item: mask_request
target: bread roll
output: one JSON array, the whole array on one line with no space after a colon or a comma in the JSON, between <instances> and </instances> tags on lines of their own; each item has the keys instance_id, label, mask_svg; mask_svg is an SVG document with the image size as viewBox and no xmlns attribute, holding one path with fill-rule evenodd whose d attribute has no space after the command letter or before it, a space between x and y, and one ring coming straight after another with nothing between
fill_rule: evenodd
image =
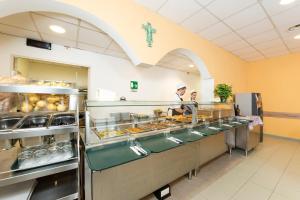
<instances>
[{"instance_id":1,"label":"bread roll","mask_svg":"<svg viewBox=\"0 0 300 200\"><path fill-rule=\"evenodd\" d=\"M50 103L47 105L47 109L50 111L56 111L56 106L54 104Z\"/></svg>"},{"instance_id":2,"label":"bread roll","mask_svg":"<svg viewBox=\"0 0 300 200\"><path fill-rule=\"evenodd\" d=\"M59 97L55 96L51 96L47 97L47 102L51 104L52 104L59 100Z\"/></svg>"},{"instance_id":3,"label":"bread roll","mask_svg":"<svg viewBox=\"0 0 300 200\"><path fill-rule=\"evenodd\" d=\"M39 96L35 94L31 94L30 96L29 94L29 102L33 104L39 101L40 100Z\"/></svg>"},{"instance_id":4,"label":"bread roll","mask_svg":"<svg viewBox=\"0 0 300 200\"><path fill-rule=\"evenodd\" d=\"M42 108L46 107L47 103L45 102L47 101L41 100L36 103L36 107Z\"/></svg>"},{"instance_id":5,"label":"bread roll","mask_svg":"<svg viewBox=\"0 0 300 200\"><path fill-rule=\"evenodd\" d=\"M66 110L66 106L63 104L59 104L57 107L57 111L58 111L62 112Z\"/></svg>"},{"instance_id":6,"label":"bread roll","mask_svg":"<svg viewBox=\"0 0 300 200\"><path fill-rule=\"evenodd\" d=\"M32 112L33 108L33 106L25 102L22 104L21 111L23 112L27 112L25 113L29 112Z\"/></svg>"}]
</instances>

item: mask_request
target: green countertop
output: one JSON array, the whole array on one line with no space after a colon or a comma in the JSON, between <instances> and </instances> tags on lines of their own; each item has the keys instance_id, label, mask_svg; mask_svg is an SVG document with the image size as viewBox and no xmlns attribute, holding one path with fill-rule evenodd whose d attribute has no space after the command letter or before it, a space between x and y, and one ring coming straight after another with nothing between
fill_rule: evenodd
<instances>
[{"instance_id":1,"label":"green countertop","mask_svg":"<svg viewBox=\"0 0 300 200\"><path fill-rule=\"evenodd\" d=\"M200 132L200 133L204 133L205 135L206 136L213 135L218 133L222 131L220 130L215 130L207 128L202 127L204 126L200 126L198 127L194 127L193 129Z\"/></svg>"},{"instance_id":2,"label":"green countertop","mask_svg":"<svg viewBox=\"0 0 300 200\"><path fill-rule=\"evenodd\" d=\"M113 167L119 165L127 163L131 161L145 157L147 156L142 155L140 156L133 152L130 148L130 146L129 142L125 141L126 142L120 142L93 148L86 150L86 155L90 170L98 171ZM151 152L148 152L148 156L149 154Z\"/></svg>"},{"instance_id":3,"label":"green countertop","mask_svg":"<svg viewBox=\"0 0 300 200\"><path fill-rule=\"evenodd\" d=\"M248 125L248 122L232 121L234 122L229 122L228 124L229 124L236 128L243 126ZM233 123L236 122L238 122L238 123ZM241 124L237 124L239 123L240 123Z\"/></svg>"},{"instance_id":4,"label":"green countertop","mask_svg":"<svg viewBox=\"0 0 300 200\"><path fill-rule=\"evenodd\" d=\"M185 143L196 141L201 139L206 136L203 136L191 133L192 130L189 131L188 129L185 129L181 130L173 131L169 134L176 138L180 139L181 140Z\"/></svg>"},{"instance_id":5,"label":"green countertop","mask_svg":"<svg viewBox=\"0 0 300 200\"><path fill-rule=\"evenodd\" d=\"M219 130L215 130L201 126L195 127L193 129L205 135L203 136L191 133L191 131L187 129L173 131L168 135L179 139L184 142L182 144L178 144L174 142L167 139L166 135L162 133L157 135L149 136L136 139L137 142L141 145L143 149L147 151L149 156L150 152L157 153L162 152L179 146L185 143L196 141L201 139L207 136L216 134L223 131L228 130L242 126L247 125L250 121L238 121L242 124L229 123L225 122L225 124L229 124L234 127L221 126L217 123L210 124L209 127L216 127L221 129ZM148 156L146 155L138 155L130 149L130 143L126 141L96 147L86 150L86 155L89 166L91 170L97 171L102 170L133 161Z\"/></svg>"},{"instance_id":6,"label":"green countertop","mask_svg":"<svg viewBox=\"0 0 300 200\"><path fill-rule=\"evenodd\" d=\"M157 135L149 136L141 138L138 138L137 140L141 145L142 147L147 149L154 153L157 153L171 149L179 146L183 144L178 144L172 141L168 140L164 134L159 134Z\"/></svg>"}]
</instances>

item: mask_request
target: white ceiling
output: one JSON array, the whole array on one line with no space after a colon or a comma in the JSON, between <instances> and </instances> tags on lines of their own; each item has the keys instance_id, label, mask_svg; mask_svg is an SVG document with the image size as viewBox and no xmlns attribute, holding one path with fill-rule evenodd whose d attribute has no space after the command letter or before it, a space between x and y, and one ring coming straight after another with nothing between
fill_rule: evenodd
<instances>
[{"instance_id":1,"label":"white ceiling","mask_svg":"<svg viewBox=\"0 0 300 200\"><path fill-rule=\"evenodd\" d=\"M182 54L177 51L174 51L169 53L161 59L157 65L157 66L174 69L181 71L186 72L197 74L199 74L199 71L192 61L189 58Z\"/></svg>"},{"instance_id":2,"label":"white ceiling","mask_svg":"<svg viewBox=\"0 0 300 200\"><path fill-rule=\"evenodd\" d=\"M55 13L41 12L28 12L7 16L9 17L0 18L0 33L21 37L35 39L49 42L70 47L94 52L122 58L129 59L125 53L118 44L113 41L112 38L102 31L95 27L79 19L72 17ZM52 32L49 28L49 26L54 24L62 27L67 31L63 34L59 34Z\"/></svg>"},{"instance_id":3,"label":"white ceiling","mask_svg":"<svg viewBox=\"0 0 300 200\"><path fill-rule=\"evenodd\" d=\"M163 16L168 18L202 37L211 41L225 50L229 51L247 61L253 61L262 59L296 52L300 52L300 40L293 39L294 36L300 34L300 30L288 32L288 28L300 23L300 0L296 0L294 3L287 5L279 5L280 0L183 0L135 0L139 3Z\"/></svg>"},{"instance_id":4,"label":"white ceiling","mask_svg":"<svg viewBox=\"0 0 300 200\"><path fill-rule=\"evenodd\" d=\"M9 16L4 18L0 18L0 33L26 38L30 38L49 42L70 47L108 55L116 57L128 59L126 54L117 43L113 41L113 39L101 30L86 22L73 17L55 13L43 12L27 12ZM190 68L189 65L193 64L192 61L183 55L174 52L167 55L157 64L162 67L170 68L186 72L199 73L196 68ZM53 32L49 29L49 25L58 25L66 29L65 34L58 34Z\"/></svg>"}]
</instances>

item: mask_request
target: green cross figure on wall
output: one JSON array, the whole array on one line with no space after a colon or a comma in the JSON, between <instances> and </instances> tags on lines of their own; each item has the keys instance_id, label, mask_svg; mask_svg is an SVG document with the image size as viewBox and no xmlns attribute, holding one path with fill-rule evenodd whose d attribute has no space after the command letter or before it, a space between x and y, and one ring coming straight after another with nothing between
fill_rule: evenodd
<instances>
[{"instance_id":1,"label":"green cross figure on wall","mask_svg":"<svg viewBox=\"0 0 300 200\"><path fill-rule=\"evenodd\" d=\"M148 47L152 47L153 41L153 34L156 33L156 29L153 28L150 22L146 22L148 23L142 25L142 27L146 32L146 40L148 44Z\"/></svg>"}]
</instances>

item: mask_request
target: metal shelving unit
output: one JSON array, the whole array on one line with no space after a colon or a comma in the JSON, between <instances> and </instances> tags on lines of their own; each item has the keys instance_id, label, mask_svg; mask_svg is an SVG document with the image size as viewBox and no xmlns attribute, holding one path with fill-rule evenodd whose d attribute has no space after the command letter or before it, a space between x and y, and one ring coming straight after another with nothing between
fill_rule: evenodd
<instances>
[{"instance_id":1,"label":"metal shelving unit","mask_svg":"<svg viewBox=\"0 0 300 200\"><path fill-rule=\"evenodd\" d=\"M58 127L41 128L25 129L19 129L10 131L6 131L0 132L0 139L13 139L30 137L41 136L51 135L62 134L68 132L77 132L79 131L78 126L72 125L66 125L68 126Z\"/></svg>"},{"instance_id":2,"label":"metal shelving unit","mask_svg":"<svg viewBox=\"0 0 300 200\"><path fill-rule=\"evenodd\" d=\"M0 174L0 187L1 187L17 183L22 182L33 179L58 173L78 168L78 158L74 158L74 160L67 161L42 167L21 171L15 172L9 172Z\"/></svg>"},{"instance_id":3,"label":"metal shelving unit","mask_svg":"<svg viewBox=\"0 0 300 200\"><path fill-rule=\"evenodd\" d=\"M77 89L67 88L61 87L33 85L25 85L15 84L17 85L2 84L0 87L0 93L14 93L18 94L21 93L44 94L67 95L69 99L69 109L75 112L76 123L71 125L56 126L50 127L45 127L22 129L16 129L10 130L0 131L0 140L12 140L23 138L37 137L44 136L61 134L65 134L69 133L74 135L75 140L74 142L76 149L75 148L76 155L73 157L53 164L49 164L38 167L31 168L22 170L8 170L0 172L0 187L2 187L26 181L43 177L53 176L58 173L65 172L72 170L76 170L76 174L77 178L76 183L77 187L77 191L71 194L58 198L61 199L75 199L80 198L79 189L79 153L79 132L78 105L77 96L79 93ZM4 155L6 151L1 151L2 155Z\"/></svg>"},{"instance_id":4,"label":"metal shelving unit","mask_svg":"<svg viewBox=\"0 0 300 200\"><path fill-rule=\"evenodd\" d=\"M1 84L0 86L0 90L1 92L10 93L30 93L49 94L62 94L75 95L79 94L78 90L76 89L60 87L48 86L30 85L15 85L5 84Z\"/></svg>"}]
</instances>

